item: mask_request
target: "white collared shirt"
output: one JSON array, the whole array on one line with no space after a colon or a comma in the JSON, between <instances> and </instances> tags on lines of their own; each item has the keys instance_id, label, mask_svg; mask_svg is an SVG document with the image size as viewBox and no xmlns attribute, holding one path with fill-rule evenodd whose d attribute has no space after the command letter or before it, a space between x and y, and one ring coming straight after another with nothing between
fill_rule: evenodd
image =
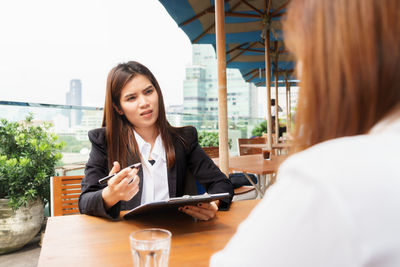
<instances>
[{"instance_id":1,"label":"white collared shirt","mask_svg":"<svg viewBox=\"0 0 400 267\"><path fill-rule=\"evenodd\" d=\"M150 155L151 144L145 142L141 136L135 131L134 132L135 136L141 156L141 159L143 174L142 182L143 184L141 200L141 204L149 203L151 202L165 200L169 198L169 193L168 180L166 158L165 150L162 142L161 135L157 136L153 149ZM154 166L148 162L149 158L155 160Z\"/></svg>"}]
</instances>

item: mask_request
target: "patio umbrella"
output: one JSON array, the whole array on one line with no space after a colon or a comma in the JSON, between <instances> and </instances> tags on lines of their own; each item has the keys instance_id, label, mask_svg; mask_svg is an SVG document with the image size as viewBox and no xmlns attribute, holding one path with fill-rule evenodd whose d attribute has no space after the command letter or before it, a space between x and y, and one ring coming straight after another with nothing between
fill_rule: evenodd
<instances>
[{"instance_id":1,"label":"patio umbrella","mask_svg":"<svg viewBox=\"0 0 400 267\"><path fill-rule=\"evenodd\" d=\"M226 50L227 67L247 70L251 70L261 68L265 69L265 36L268 35L271 45L269 50L273 56L279 58L277 66L272 65L271 72L289 70L293 70L294 66L294 57L284 48L281 22L288 0L225 0L225 16ZM213 0L160 0L167 11L176 22L187 35L192 43L197 44L211 44L216 48L215 23L215 9ZM265 80L265 76L260 80Z\"/></svg>"},{"instance_id":2,"label":"patio umbrella","mask_svg":"<svg viewBox=\"0 0 400 267\"><path fill-rule=\"evenodd\" d=\"M238 68L247 71L263 67L269 71L265 72L265 81L267 89L267 107L268 143L271 147L272 141L271 128L270 91L272 76L270 71L274 71L271 65L270 50L276 52L274 67L278 76L278 70L283 71L293 71L294 63L283 47L282 42L283 39L281 18L285 15L285 10L288 0L228 0L224 1L220 0L160 0L166 10L187 35L192 43L203 44L212 44L216 47L218 47L218 29L216 26L217 16L216 12L218 4L224 3L222 9L225 16L223 45L225 50L226 66ZM222 60L218 57L218 49L217 50L217 55L218 61ZM260 83L264 79L260 76Z\"/></svg>"},{"instance_id":3,"label":"patio umbrella","mask_svg":"<svg viewBox=\"0 0 400 267\"><path fill-rule=\"evenodd\" d=\"M247 82L251 82L258 86L266 86L265 59L265 40L261 38L261 39L255 42L245 42L241 44L233 43L227 45L227 67L234 68L238 68ZM278 95L278 86L277 82L283 84L288 85L286 97L287 111L287 116L289 116L290 110L288 98L290 91L290 83L284 83L288 80L293 80L297 79L294 75L295 61L294 55L288 52L285 48L282 40L280 41L273 41L270 49L271 69L271 80L273 80L275 85L275 94ZM275 140L278 140L279 136L279 118L275 115ZM289 119L287 121L286 129L289 129ZM278 101L277 96L275 101Z\"/></svg>"},{"instance_id":4,"label":"patio umbrella","mask_svg":"<svg viewBox=\"0 0 400 267\"><path fill-rule=\"evenodd\" d=\"M229 57L227 66L230 67L239 68L244 78L248 82L252 82L257 86L266 85L266 78L265 67L261 68L265 65L265 45L258 41L259 42L248 43L241 45L233 44L229 44L230 50L228 50ZM294 73L295 63L295 59L293 55L286 50L282 41L273 41L273 48L270 48L271 70L271 79L273 79L275 86L275 101L278 102L278 84L280 83L286 85L286 102L287 114L286 129L289 130L290 105L289 107L290 83L286 81L295 79ZM278 116L275 116L275 142L278 142L280 129ZM276 105L275 109L275 113L278 114L279 105Z\"/></svg>"},{"instance_id":5,"label":"patio umbrella","mask_svg":"<svg viewBox=\"0 0 400 267\"><path fill-rule=\"evenodd\" d=\"M265 72L265 47L264 40L252 43L245 43L241 45L235 44L228 44L227 57L227 66L231 68L246 69L251 69L256 70L262 68ZM269 50L272 63L272 74L276 71L280 72L289 71L293 71L295 64L295 59L293 55L286 50L282 41L276 41L272 42L274 47ZM279 80L284 80L281 75ZM277 58L277 62L273 61ZM265 74L264 76L264 84L265 82Z\"/></svg>"}]
</instances>

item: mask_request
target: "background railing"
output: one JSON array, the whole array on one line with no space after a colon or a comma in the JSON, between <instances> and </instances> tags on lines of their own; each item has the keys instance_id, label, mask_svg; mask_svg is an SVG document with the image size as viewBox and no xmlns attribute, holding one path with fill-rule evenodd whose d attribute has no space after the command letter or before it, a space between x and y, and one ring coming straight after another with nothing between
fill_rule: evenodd
<instances>
[{"instance_id":1,"label":"background railing","mask_svg":"<svg viewBox=\"0 0 400 267\"><path fill-rule=\"evenodd\" d=\"M58 174L69 175L82 174L84 165L88 158L91 146L87 136L88 131L95 128L101 127L103 112L103 108L94 107L48 104L22 102L0 101L0 118L5 118L11 121L21 121L31 112L34 116L34 121L39 123L44 121L49 122L54 126L50 129L59 136L60 140L65 142L65 146L62 152L63 156L60 166L57 167ZM218 132L218 117L209 115L186 114L180 113L167 113L167 118L171 125L176 126L193 125L199 131L205 131ZM230 150L231 155L238 155L237 138L249 138L254 127L264 120L260 118L236 117L228 117L228 123L229 127L228 132L228 136L232 141L232 146Z\"/></svg>"}]
</instances>

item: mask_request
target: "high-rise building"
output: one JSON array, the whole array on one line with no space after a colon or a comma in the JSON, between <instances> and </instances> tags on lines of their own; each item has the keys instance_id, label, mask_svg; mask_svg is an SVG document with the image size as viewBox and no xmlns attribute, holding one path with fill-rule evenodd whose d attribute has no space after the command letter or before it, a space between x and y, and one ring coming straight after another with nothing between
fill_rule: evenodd
<instances>
[{"instance_id":1,"label":"high-rise building","mask_svg":"<svg viewBox=\"0 0 400 267\"><path fill-rule=\"evenodd\" d=\"M81 106L82 104L82 87L81 80L79 79L72 79L70 82L70 89L68 93L67 91L66 98L66 104L69 105Z\"/></svg>"},{"instance_id":2,"label":"high-rise building","mask_svg":"<svg viewBox=\"0 0 400 267\"><path fill-rule=\"evenodd\" d=\"M82 104L82 87L81 80L79 79L72 79L70 82L70 88L69 92L66 93L66 105L77 106L81 106ZM82 121L82 114L81 110L75 109L71 109L70 116L70 126L80 125Z\"/></svg>"},{"instance_id":3,"label":"high-rise building","mask_svg":"<svg viewBox=\"0 0 400 267\"><path fill-rule=\"evenodd\" d=\"M192 65L186 67L186 77L184 81L183 103L184 121L184 125L193 125L198 128L209 129L217 129L218 103L218 91L217 62L214 49L211 45L193 45ZM258 92L256 86L250 83L246 83L238 69L227 69L227 96L228 116L232 122L237 123L241 121L247 121L251 118L256 118L258 114L257 96Z\"/></svg>"}]
</instances>

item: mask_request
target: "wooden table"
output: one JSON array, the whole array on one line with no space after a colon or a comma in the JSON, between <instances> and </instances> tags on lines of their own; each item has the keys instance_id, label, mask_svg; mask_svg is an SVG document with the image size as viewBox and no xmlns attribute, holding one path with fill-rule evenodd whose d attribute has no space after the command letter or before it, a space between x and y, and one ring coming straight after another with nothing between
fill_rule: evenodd
<instances>
[{"instance_id":1,"label":"wooden table","mask_svg":"<svg viewBox=\"0 0 400 267\"><path fill-rule=\"evenodd\" d=\"M255 154L251 155L235 156L229 158L229 171L232 172L236 171L239 172L243 172L249 181L255 188L259 196L263 197L266 189L273 183L274 179L273 174L276 173L278 167L283 157L279 156L272 156L270 160L265 160L261 154ZM259 180L258 184L254 184L250 177L246 174L252 173L257 175ZM215 158L214 161L216 165L220 164L218 158ZM268 174L268 184L266 180Z\"/></svg>"},{"instance_id":2,"label":"wooden table","mask_svg":"<svg viewBox=\"0 0 400 267\"><path fill-rule=\"evenodd\" d=\"M217 213L217 217L207 222L199 221L195 222L192 218L187 215L180 213L168 216L164 215L144 216L134 220L122 220L116 221L85 215L77 215L50 217L48 220L39 260L38 266L75 266L132 266L132 261L129 242L129 234L133 231L145 228L162 228L171 231L172 237L169 266L208 266L211 255L223 248L236 231L237 227L248 215L258 202L258 200L247 200L243 201L233 202L229 211L222 211Z\"/></svg>"}]
</instances>

